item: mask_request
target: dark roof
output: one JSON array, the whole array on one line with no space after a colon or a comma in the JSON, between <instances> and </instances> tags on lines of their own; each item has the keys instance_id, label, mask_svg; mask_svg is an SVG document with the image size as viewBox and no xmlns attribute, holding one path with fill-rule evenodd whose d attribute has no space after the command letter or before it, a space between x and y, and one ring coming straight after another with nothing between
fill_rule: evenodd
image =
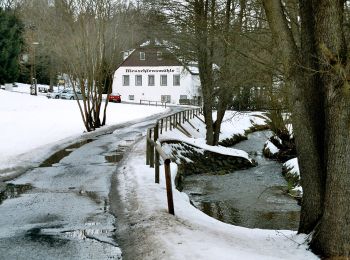
<instances>
[{"instance_id":1,"label":"dark roof","mask_svg":"<svg viewBox=\"0 0 350 260\"><path fill-rule=\"evenodd\" d=\"M136 49L121 63L119 67L142 66L183 66L176 58L173 54L169 52L166 48L158 46L147 46L143 47L140 47ZM140 52L145 52L145 60L140 60ZM158 59L157 54L158 51L162 52L162 60Z\"/></svg>"}]
</instances>

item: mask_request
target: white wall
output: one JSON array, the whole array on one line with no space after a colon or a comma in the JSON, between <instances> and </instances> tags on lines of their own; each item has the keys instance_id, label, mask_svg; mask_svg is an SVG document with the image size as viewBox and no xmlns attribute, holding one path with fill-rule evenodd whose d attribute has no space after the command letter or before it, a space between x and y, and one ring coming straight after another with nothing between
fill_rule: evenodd
<instances>
[{"instance_id":1,"label":"white wall","mask_svg":"<svg viewBox=\"0 0 350 260\"><path fill-rule=\"evenodd\" d=\"M163 67L119 67L114 75L112 90L113 93L118 93L122 95L122 100L125 101L135 102L139 103L141 98L142 100L161 101L161 95L170 95L172 104L179 104L180 95L186 95L187 99L191 99L195 96L201 96L199 79L198 75L193 75L181 66L165 66ZM173 74L180 74L180 86L173 86ZM123 86L122 81L122 75L129 75L130 79L129 86ZM142 86L135 86L135 75L142 75ZM148 75L155 75L155 86L148 86ZM160 86L160 75L167 75L167 86ZM129 100L129 95L134 95L134 100Z\"/></svg>"}]
</instances>

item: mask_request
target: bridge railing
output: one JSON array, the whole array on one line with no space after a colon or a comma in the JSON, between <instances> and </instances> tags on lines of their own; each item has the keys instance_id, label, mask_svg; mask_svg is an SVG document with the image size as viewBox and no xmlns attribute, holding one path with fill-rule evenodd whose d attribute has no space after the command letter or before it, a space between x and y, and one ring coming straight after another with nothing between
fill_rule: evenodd
<instances>
[{"instance_id":1,"label":"bridge railing","mask_svg":"<svg viewBox=\"0 0 350 260\"><path fill-rule=\"evenodd\" d=\"M182 126L185 122L189 122L189 120L202 114L202 108L195 108L178 112L167 116L160 119L156 121L155 125L147 129L146 148L146 164L155 169L155 183L159 183L160 158L162 158L164 162L165 176L167 194L168 210L169 214L175 215L174 210L173 196L172 192L171 177L171 171L170 167L171 157L164 152L159 141L159 135L166 131L176 128L182 132L186 135L190 135Z\"/></svg>"},{"instance_id":2,"label":"bridge railing","mask_svg":"<svg viewBox=\"0 0 350 260\"><path fill-rule=\"evenodd\" d=\"M153 105L158 106L164 106L165 108L167 107L167 103L170 103L168 102L157 101L147 100L141 100L140 98L140 104L148 104L149 106Z\"/></svg>"}]
</instances>

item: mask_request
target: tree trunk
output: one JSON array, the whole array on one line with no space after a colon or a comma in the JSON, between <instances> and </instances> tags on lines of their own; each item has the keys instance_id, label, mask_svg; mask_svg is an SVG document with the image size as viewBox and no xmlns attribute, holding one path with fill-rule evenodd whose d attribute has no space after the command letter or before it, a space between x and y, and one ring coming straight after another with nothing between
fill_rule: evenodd
<instances>
[{"instance_id":1,"label":"tree trunk","mask_svg":"<svg viewBox=\"0 0 350 260\"><path fill-rule=\"evenodd\" d=\"M313 20L309 20L309 24L303 24L303 22L307 22L306 18L309 14L310 2L300 0L300 6L302 10L301 14L304 21L302 21L302 37L303 51L299 53L286 19L281 1L279 0L264 0L263 3L274 41L278 46L284 61L285 78L290 81L290 86L294 87L293 91L292 118L301 176L301 182L304 191L301 212L301 218L299 232L309 233L313 230L322 215L323 207L322 203L324 190L322 178L323 174L322 162L319 149L322 145L323 139L319 137L318 132L323 129L322 125L322 121L323 108L319 112L317 103L320 91L315 88L315 81L308 68L313 69L312 62L312 47L313 49L312 35L306 35L312 31L311 24ZM315 119L321 117L320 123ZM313 117L317 114L316 118Z\"/></svg>"},{"instance_id":2,"label":"tree trunk","mask_svg":"<svg viewBox=\"0 0 350 260\"><path fill-rule=\"evenodd\" d=\"M300 233L309 233L314 229L321 217L323 212L323 204L325 185L325 178L324 145L324 126L323 91L320 87L318 74L313 72L319 70L316 55L314 31L314 21L312 3L308 0L300 0L301 30L301 59L295 92L296 96L293 107L293 126L298 154L299 163L301 175L301 183L304 191L303 196L300 221L299 230Z\"/></svg>"},{"instance_id":3,"label":"tree trunk","mask_svg":"<svg viewBox=\"0 0 350 260\"><path fill-rule=\"evenodd\" d=\"M212 146L214 142L212 113L213 103L213 90L212 59L212 47L213 49L211 38L212 37L210 29L208 26L209 13L209 0L201 0L195 1L194 8L195 18L196 22L195 25L195 29L197 44L196 48L197 54L199 73L202 88L203 100L203 112L206 125L206 143Z\"/></svg>"},{"instance_id":4,"label":"tree trunk","mask_svg":"<svg viewBox=\"0 0 350 260\"><path fill-rule=\"evenodd\" d=\"M327 149L325 153L325 158L327 162L327 178L324 207L324 212L320 224L316 230L311 242L311 246L315 252L319 253L327 257L350 257L350 191L349 187L350 183L350 148L349 129L350 111L348 105L350 101L349 85L346 81L345 71L347 66L346 45L344 40L343 23L344 1L340 0L321 0L314 2L316 24L315 33L321 72L321 81L325 91L326 131L326 137Z\"/></svg>"}]
</instances>

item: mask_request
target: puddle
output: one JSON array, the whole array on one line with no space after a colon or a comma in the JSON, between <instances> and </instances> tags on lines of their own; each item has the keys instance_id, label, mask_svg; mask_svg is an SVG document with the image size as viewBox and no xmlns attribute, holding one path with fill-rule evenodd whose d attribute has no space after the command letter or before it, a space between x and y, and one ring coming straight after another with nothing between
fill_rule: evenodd
<instances>
[{"instance_id":1,"label":"puddle","mask_svg":"<svg viewBox=\"0 0 350 260\"><path fill-rule=\"evenodd\" d=\"M86 191L86 195L92 200L96 203L98 204L102 203L101 199L97 192L91 191Z\"/></svg>"},{"instance_id":2,"label":"puddle","mask_svg":"<svg viewBox=\"0 0 350 260\"><path fill-rule=\"evenodd\" d=\"M125 150L130 146L124 145L119 145L117 150L112 152L112 153L105 155L105 160L110 163L116 163L121 161L124 155ZM126 141L128 141L127 139Z\"/></svg>"},{"instance_id":3,"label":"puddle","mask_svg":"<svg viewBox=\"0 0 350 260\"><path fill-rule=\"evenodd\" d=\"M0 192L0 203L1 205L3 201L7 199L16 198L27 191L33 189L33 186L30 184L17 185L9 183L4 185L6 185Z\"/></svg>"},{"instance_id":4,"label":"puddle","mask_svg":"<svg viewBox=\"0 0 350 260\"><path fill-rule=\"evenodd\" d=\"M44 229L45 228L37 227L27 231L25 237L34 242L40 243L41 244L45 244L51 247L55 247L64 246L67 242L68 244L68 240L60 238L56 236L55 235L42 233L42 229ZM48 227L51 228L60 228L60 226L56 226L54 227Z\"/></svg>"},{"instance_id":5,"label":"puddle","mask_svg":"<svg viewBox=\"0 0 350 260\"><path fill-rule=\"evenodd\" d=\"M93 139L88 139L71 145L62 150L55 153L43 162L39 167L51 167L53 164L58 163L65 157L69 155L70 153L84 145L93 141L95 140Z\"/></svg>"},{"instance_id":6,"label":"puddle","mask_svg":"<svg viewBox=\"0 0 350 260\"><path fill-rule=\"evenodd\" d=\"M105 158L107 162L112 163L116 163L122 160L123 156L123 154L118 151L117 153L110 155L106 155Z\"/></svg>"}]
</instances>

